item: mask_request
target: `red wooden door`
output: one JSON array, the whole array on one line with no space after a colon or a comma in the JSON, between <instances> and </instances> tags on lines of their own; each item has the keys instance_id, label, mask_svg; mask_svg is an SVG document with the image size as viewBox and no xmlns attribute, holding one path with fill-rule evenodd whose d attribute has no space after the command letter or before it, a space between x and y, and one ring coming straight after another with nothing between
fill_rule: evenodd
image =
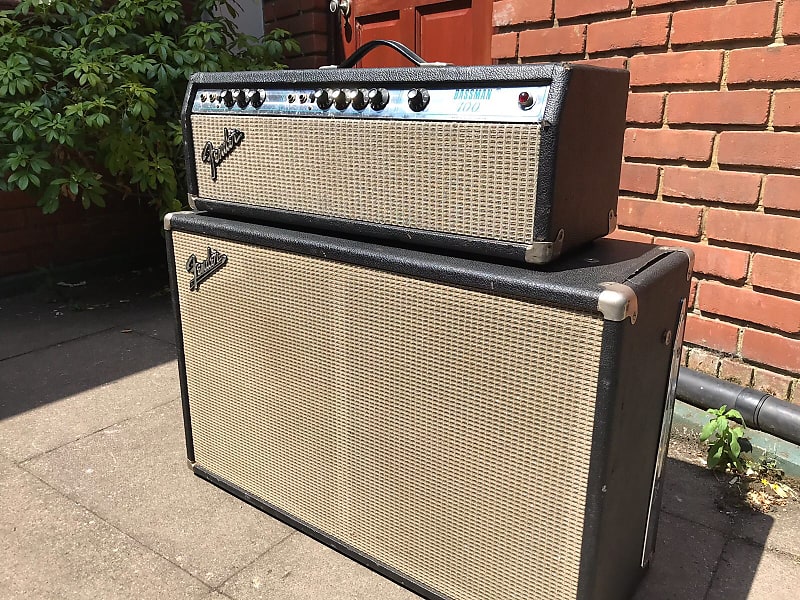
<instances>
[{"instance_id":1,"label":"red wooden door","mask_svg":"<svg viewBox=\"0 0 800 600\"><path fill-rule=\"evenodd\" d=\"M492 0L352 0L350 16L345 20L341 18L343 47L347 56L366 42L377 39L386 39L398 41L406 45L429 62L441 61L460 65L489 64L491 60L490 49ZM387 47L374 50L361 61L360 67L409 66L409 61Z\"/></svg>"}]
</instances>

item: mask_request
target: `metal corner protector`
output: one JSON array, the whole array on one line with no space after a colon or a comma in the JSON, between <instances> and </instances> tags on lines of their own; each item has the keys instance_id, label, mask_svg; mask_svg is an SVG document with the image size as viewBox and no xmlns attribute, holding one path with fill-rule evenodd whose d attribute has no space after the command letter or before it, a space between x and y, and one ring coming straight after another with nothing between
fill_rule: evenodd
<instances>
[{"instance_id":1,"label":"metal corner protector","mask_svg":"<svg viewBox=\"0 0 800 600\"><path fill-rule=\"evenodd\" d=\"M188 203L191 209L195 211L198 211L196 201L199 197L192 195L194 194L188 194Z\"/></svg>"},{"instance_id":2,"label":"metal corner protector","mask_svg":"<svg viewBox=\"0 0 800 600\"><path fill-rule=\"evenodd\" d=\"M525 262L535 264L544 264L549 262L558 257L561 253L565 234L564 229L560 229L555 240L551 242L544 241L531 243L525 250Z\"/></svg>"},{"instance_id":3,"label":"metal corner protector","mask_svg":"<svg viewBox=\"0 0 800 600\"><path fill-rule=\"evenodd\" d=\"M604 288L599 297L597 307L599 312L603 314L604 319L612 321L623 321L627 318L630 318L633 325L636 321L638 316L638 300L635 291L630 287L621 283L611 282L606 282L599 284Z\"/></svg>"},{"instance_id":4,"label":"metal corner protector","mask_svg":"<svg viewBox=\"0 0 800 600\"><path fill-rule=\"evenodd\" d=\"M685 247L675 246L660 246L661 249L666 250L685 253L688 258L689 263L687 275L687 281L690 281L692 277L694 271L695 255L694 251L689 248Z\"/></svg>"}]
</instances>

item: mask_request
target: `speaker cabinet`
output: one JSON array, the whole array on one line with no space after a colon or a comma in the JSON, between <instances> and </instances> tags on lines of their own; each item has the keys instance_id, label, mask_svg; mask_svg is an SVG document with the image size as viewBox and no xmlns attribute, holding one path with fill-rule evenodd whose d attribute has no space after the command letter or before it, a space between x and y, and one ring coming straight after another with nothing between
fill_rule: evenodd
<instances>
[{"instance_id":1,"label":"speaker cabinet","mask_svg":"<svg viewBox=\"0 0 800 600\"><path fill-rule=\"evenodd\" d=\"M658 514L660 470L666 445L691 258L679 250L601 239L584 253L542 270L416 251L187 213L174 213L165 218L175 308L188 457L195 473L427 598L438 600L619 600L630 595L650 557Z\"/></svg>"},{"instance_id":2,"label":"speaker cabinet","mask_svg":"<svg viewBox=\"0 0 800 600\"><path fill-rule=\"evenodd\" d=\"M602 236L614 229L628 89L628 71L559 64L468 67L419 67L400 69L345 69L195 74L189 84L184 107L184 126L190 202L194 208L220 214L359 234L536 263L548 263L562 252Z\"/></svg>"}]
</instances>

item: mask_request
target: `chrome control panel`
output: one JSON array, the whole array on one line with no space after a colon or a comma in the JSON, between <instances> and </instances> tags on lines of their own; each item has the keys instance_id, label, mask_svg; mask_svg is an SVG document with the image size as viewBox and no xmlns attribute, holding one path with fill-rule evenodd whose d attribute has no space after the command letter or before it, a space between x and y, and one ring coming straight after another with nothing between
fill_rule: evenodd
<instances>
[{"instance_id":1,"label":"chrome control panel","mask_svg":"<svg viewBox=\"0 0 800 600\"><path fill-rule=\"evenodd\" d=\"M193 99L192 112L198 114L231 114L277 116L331 116L335 117L494 122L520 122L537 123L542 121L550 87L545 84L507 87L439 88L411 87L323 87L314 89L306 88L198 89Z\"/></svg>"}]
</instances>

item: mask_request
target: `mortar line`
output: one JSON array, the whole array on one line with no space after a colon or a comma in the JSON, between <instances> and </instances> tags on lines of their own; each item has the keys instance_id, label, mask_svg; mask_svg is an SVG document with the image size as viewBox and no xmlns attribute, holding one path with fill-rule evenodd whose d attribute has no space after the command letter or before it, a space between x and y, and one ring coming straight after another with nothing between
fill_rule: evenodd
<instances>
[{"instance_id":1,"label":"mortar line","mask_svg":"<svg viewBox=\"0 0 800 600\"><path fill-rule=\"evenodd\" d=\"M64 443L59 446L52 448L26 458L19 462L11 459L14 464L21 467L26 463L40 458L76 442L80 441L111 428L128 422L140 417L147 413L166 406L181 399L179 394L178 396L157 405L155 405L142 412L115 422L88 433L80 435L79 437Z\"/></svg>"},{"instance_id":2,"label":"mortar line","mask_svg":"<svg viewBox=\"0 0 800 600\"><path fill-rule=\"evenodd\" d=\"M13 355L2 358L0 358L0 363L5 361L35 353L36 352L42 351L54 348L65 344L69 344L73 342L78 341L97 335L111 331L120 326L117 325L113 325L104 329L59 341L43 347L33 349Z\"/></svg>"},{"instance_id":3,"label":"mortar line","mask_svg":"<svg viewBox=\"0 0 800 600\"><path fill-rule=\"evenodd\" d=\"M246 569L258 561L270 552L285 542L291 537L297 534L303 535L296 530L293 529L285 536L273 544L252 560L234 572L224 580L212 589L220 594L224 593L220 591L223 586L236 576L240 574ZM270 518L282 523L281 521L269 515L266 515ZM256 510L260 510L255 507L251 507Z\"/></svg>"},{"instance_id":4,"label":"mortar line","mask_svg":"<svg viewBox=\"0 0 800 600\"><path fill-rule=\"evenodd\" d=\"M69 494L58 489L34 473L25 468L19 463L18 467L56 493L87 512L106 525L129 539L142 548L148 550L180 570L186 573L193 579L197 581L209 592L217 591L213 587L178 564L169 558L142 541L110 522Z\"/></svg>"},{"instance_id":5,"label":"mortar line","mask_svg":"<svg viewBox=\"0 0 800 600\"><path fill-rule=\"evenodd\" d=\"M731 542L732 538L726 536L725 542L720 553L715 562L707 588L703 596L703 600L708 600L710 594L714 586L720 567L723 557Z\"/></svg>"}]
</instances>

